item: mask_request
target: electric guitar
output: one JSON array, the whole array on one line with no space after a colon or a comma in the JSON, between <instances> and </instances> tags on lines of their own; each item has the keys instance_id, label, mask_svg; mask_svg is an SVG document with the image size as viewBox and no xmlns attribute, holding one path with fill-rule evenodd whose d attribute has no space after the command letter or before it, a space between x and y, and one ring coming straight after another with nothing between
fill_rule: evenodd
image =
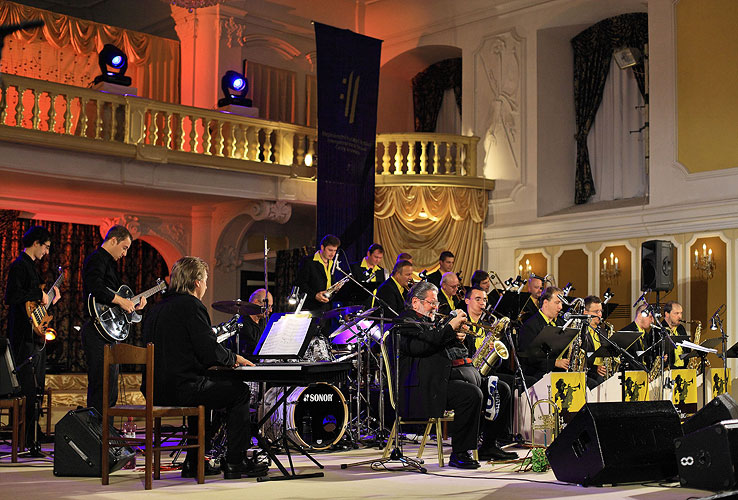
<instances>
[{"instance_id":1,"label":"electric guitar","mask_svg":"<svg viewBox=\"0 0 738 500\"><path fill-rule=\"evenodd\" d=\"M128 337L131 323L137 323L141 321L142 317L139 313L135 311L131 313L125 311L117 305L110 306L98 303L91 293L88 297L88 310L91 317L93 318L96 329L105 340L109 342L120 342L124 340ZM117 295L130 300L136 305L140 304L141 298L146 298L166 289L166 282L158 278L157 285L139 294L134 296L132 290L126 285L121 285L117 291L110 290Z\"/></svg>"},{"instance_id":2,"label":"electric guitar","mask_svg":"<svg viewBox=\"0 0 738 500\"><path fill-rule=\"evenodd\" d=\"M50 289L47 295L49 300L48 305L44 306L42 301L27 301L25 305L27 314L31 323L34 333L42 337L45 337L46 330L53 317L52 315L48 314L48 309L51 307L56 296L55 288L58 288L64 280L64 274L60 265L58 268L60 274ZM42 291L45 285L41 285Z\"/></svg>"}]
</instances>

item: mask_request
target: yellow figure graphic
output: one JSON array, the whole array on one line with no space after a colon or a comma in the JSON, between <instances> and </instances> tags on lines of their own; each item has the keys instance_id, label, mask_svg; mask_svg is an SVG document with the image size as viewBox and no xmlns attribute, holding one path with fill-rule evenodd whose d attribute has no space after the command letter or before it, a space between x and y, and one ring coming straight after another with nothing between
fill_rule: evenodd
<instances>
[{"instance_id":1,"label":"yellow figure graphic","mask_svg":"<svg viewBox=\"0 0 738 500\"><path fill-rule=\"evenodd\" d=\"M625 384L625 401L645 401L649 400L649 394L647 380L647 373L642 371L626 371L624 386Z\"/></svg>"},{"instance_id":2,"label":"yellow figure graphic","mask_svg":"<svg viewBox=\"0 0 738 500\"><path fill-rule=\"evenodd\" d=\"M712 385L712 398L716 397L721 394L726 393L730 393L730 385L731 371L732 370L728 369L728 377L726 381L725 377L724 370L723 368L711 368L710 370Z\"/></svg>"},{"instance_id":3,"label":"yellow figure graphic","mask_svg":"<svg viewBox=\"0 0 738 500\"><path fill-rule=\"evenodd\" d=\"M552 374L551 381L555 388L554 397L554 401L558 407L560 413L574 413L580 410L585 403L586 375L582 371L581 373L558 373Z\"/></svg>"}]
</instances>

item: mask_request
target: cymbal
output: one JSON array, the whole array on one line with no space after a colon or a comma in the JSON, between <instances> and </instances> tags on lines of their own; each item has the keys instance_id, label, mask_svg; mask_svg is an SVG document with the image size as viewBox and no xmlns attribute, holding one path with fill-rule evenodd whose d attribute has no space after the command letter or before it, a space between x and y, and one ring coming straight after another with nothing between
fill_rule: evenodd
<instances>
[{"instance_id":1,"label":"cymbal","mask_svg":"<svg viewBox=\"0 0 738 500\"><path fill-rule=\"evenodd\" d=\"M323 319L330 319L341 316L355 313L362 310L364 306L358 305L352 305L338 308L328 311L323 314Z\"/></svg>"},{"instance_id":2,"label":"cymbal","mask_svg":"<svg viewBox=\"0 0 738 500\"><path fill-rule=\"evenodd\" d=\"M260 305L242 301L240 299L233 301L220 301L212 304L212 308L218 311L230 314L249 315L256 315L262 313L262 308Z\"/></svg>"}]
</instances>

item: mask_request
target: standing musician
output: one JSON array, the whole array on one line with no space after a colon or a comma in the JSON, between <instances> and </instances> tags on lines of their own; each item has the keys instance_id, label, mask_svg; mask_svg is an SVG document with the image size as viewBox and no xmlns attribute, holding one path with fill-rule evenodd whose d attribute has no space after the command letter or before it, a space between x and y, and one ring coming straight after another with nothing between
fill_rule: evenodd
<instances>
[{"instance_id":1,"label":"standing musician","mask_svg":"<svg viewBox=\"0 0 738 500\"><path fill-rule=\"evenodd\" d=\"M403 260L410 262L411 266L413 263L413 256L410 254L406 252L401 252L397 257L396 262Z\"/></svg>"},{"instance_id":2,"label":"standing musician","mask_svg":"<svg viewBox=\"0 0 738 500\"><path fill-rule=\"evenodd\" d=\"M518 317L523 324L531 317L535 316L541 306L540 303L540 298L543 290L544 282L543 278L532 273L531 274L527 281L527 292L530 294L523 304Z\"/></svg>"},{"instance_id":3,"label":"standing musician","mask_svg":"<svg viewBox=\"0 0 738 500\"><path fill-rule=\"evenodd\" d=\"M26 397L26 443L36 445L34 439L38 418L34 403L44 389L46 363L45 338L35 334L26 311L26 301L39 302L45 306L51 305L48 294L43 291L41 277L35 263L49 253L51 236L48 230L41 226L31 226L22 237L23 251L9 266L5 297L5 304L9 305L8 326L8 336L16 365L20 365L29 358L35 355L31 362L22 367L18 373L22 394ZM61 297L58 288L54 288L55 295L53 304Z\"/></svg>"},{"instance_id":4,"label":"standing musician","mask_svg":"<svg viewBox=\"0 0 738 500\"><path fill-rule=\"evenodd\" d=\"M651 344L648 335L654 320L653 316L648 308L648 303L641 303L635 310L634 320L620 331L638 331L642 335L626 350L633 356L640 360L643 365L650 370L657 354L651 351L644 355L642 359L637 356L637 351L644 351L649 348Z\"/></svg>"},{"instance_id":5,"label":"standing musician","mask_svg":"<svg viewBox=\"0 0 738 500\"><path fill-rule=\"evenodd\" d=\"M155 347L154 394L146 397L154 397L154 405L177 405L190 406L205 405L207 410L225 408L227 413L226 433L227 437L227 452L221 466L225 479L240 479L242 475L253 477L266 475L267 467L245 458L251 443L249 408L249 386L240 381L227 379L212 379L207 376L207 369L212 366L254 366L251 362L221 346L212 333L210 318L206 308L201 301L207 289L208 265L198 257L186 256L178 260L172 267L169 290L164 298L147 316L144 326L144 337L146 342L153 342ZM188 451L182 470L182 477L194 477L197 469L197 453ZM195 428L197 417L187 419L190 429ZM213 475L219 473L206 465L206 470ZM207 429L208 438L212 438L212 429Z\"/></svg>"},{"instance_id":6,"label":"standing musician","mask_svg":"<svg viewBox=\"0 0 738 500\"><path fill-rule=\"evenodd\" d=\"M351 264L351 273L354 279L362 284L369 292L373 292L386 280L385 271L380 265L383 259L384 253L383 247L379 244L373 243L368 249L365 257L359 262ZM350 281L342 288L341 299L346 305L354 305L366 302L366 292L356 285L353 281Z\"/></svg>"},{"instance_id":7,"label":"standing musician","mask_svg":"<svg viewBox=\"0 0 738 500\"><path fill-rule=\"evenodd\" d=\"M601 344L600 338L596 331L599 327L602 335L607 335L602 319L603 307L601 299L593 294L584 298L584 314L595 316L589 319L587 330L586 341L583 345L585 352L593 352L600 348ZM598 357L593 360L592 364L587 371L587 385L591 389L604 382L607 374L607 370L604 362L604 358Z\"/></svg>"},{"instance_id":8,"label":"standing musician","mask_svg":"<svg viewBox=\"0 0 738 500\"><path fill-rule=\"evenodd\" d=\"M480 414L482 410L483 395L479 385L479 373L470 365L465 367L477 380L471 383L459 369L464 365L467 354L462 342L467 334L457 331L467 317L463 311L456 310L457 316L437 324L432 323L438 306L437 289L432 283L420 282L410 290L407 305L409 309L402 314L401 321L393 326L393 333L399 334L399 377L398 412L404 419L441 417L446 409L454 409L454 421L452 427L452 452L449 463L453 468L476 469L481 465L472 457L470 451L477 448Z\"/></svg>"},{"instance_id":9,"label":"standing musician","mask_svg":"<svg viewBox=\"0 0 738 500\"><path fill-rule=\"evenodd\" d=\"M402 313L404 309L405 301L408 291L408 284L412 276L413 267L410 262L403 260L397 262L394 267L390 278L380 285L376 292L376 296L385 301L394 311L394 313L385 307L384 316L387 318L393 318ZM375 301L374 305L384 307L382 303Z\"/></svg>"},{"instance_id":10,"label":"standing musician","mask_svg":"<svg viewBox=\"0 0 738 500\"><path fill-rule=\"evenodd\" d=\"M665 331L671 335L688 335L684 326L681 324L683 311L682 305L675 301L668 301L663 308L663 319L661 324ZM687 368L688 361L681 359L681 355L685 353L681 346L674 347L670 341L665 343L669 366L671 368Z\"/></svg>"},{"instance_id":11,"label":"standing musician","mask_svg":"<svg viewBox=\"0 0 738 500\"><path fill-rule=\"evenodd\" d=\"M330 300L325 292L333 285L333 261L341 242L337 236L328 233L320 242L320 249L316 252L311 260L303 260L302 264L297 273L296 283L302 293L306 293L307 297L304 304L304 309L311 311L328 311Z\"/></svg>"},{"instance_id":12,"label":"standing musician","mask_svg":"<svg viewBox=\"0 0 738 500\"><path fill-rule=\"evenodd\" d=\"M498 438L505 438L511 434L510 422L511 412L511 391L510 386L513 382L513 377L508 374L500 374L493 370L491 374L498 376L497 387L499 402L499 408L493 420L483 417L480 425L483 435L482 444L478 451L479 460L509 460L518 458L517 453L504 451L497 442ZM482 320L482 315L487 303L487 297L485 291L477 286L468 289L465 295L465 300L467 312L467 323L472 335L467 335L464 341L468 357L473 357L477 350L481 348L486 336L486 331L482 326L491 327L489 323ZM481 386L485 399L489 402L489 388L488 377L481 377Z\"/></svg>"},{"instance_id":13,"label":"standing musician","mask_svg":"<svg viewBox=\"0 0 738 500\"><path fill-rule=\"evenodd\" d=\"M453 310L460 308L462 304L457 295L460 285L458 277L454 272L447 272L442 275L439 296L439 312L442 314L448 314Z\"/></svg>"},{"instance_id":14,"label":"standing musician","mask_svg":"<svg viewBox=\"0 0 738 500\"><path fill-rule=\"evenodd\" d=\"M100 247L93 252L85 259L82 272L83 282L83 292L85 299L91 294L98 303L117 306L129 313L143 309L147 302L143 296L138 305L114 292L123 284L118 274L116 262L126 255L132 243L132 236L128 229L120 225L114 225L108 231ZM88 407L95 407L101 414L103 405L115 406L118 396L118 380L119 368L116 364L110 368L109 402L103 402L103 360L104 346L109 343L96 329L93 318L88 318L81 329L83 349L86 357L88 377L87 402ZM85 308L87 316L90 312Z\"/></svg>"},{"instance_id":15,"label":"standing musician","mask_svg":"<svg viewBox=\"0 0 738 500\"><path fill-rule=\"evenodd\" d=\"M441 281L443 274L453 271L455 259L454 254L449 251L442 251L439 257L439 269L427 275L427 280L439 287L441 286Z\"/></svg>"},{"instance_id":16,"label":"standing musician","mask_svg":"<svg viewBox=\"0 0 738 500\"><path fill-rule=\"evenodd\" d=\"M563 322L558 316L562 308L562 303L558 295L562 293L561 289L554 287L548 287L541 294L539 299L540 309L525 322L519 336L519 351L521 365L525 374L535 377L537 381L550 371L566 371L569 367L569 361L566 357L559 359L553 358L559 353L552 353L548 358L542 353L537 353L529 357L524 357L528 347L545 326L562 326Z\"/></svg>"},{"instance_id":17,"label":"standing musician","mask_svg":"<svg viewBox=\"0 0 738 500\"><path fill-rule=\"evenodd\" d=\"M241 317L240 321L242 325L239 335L239 346L240 354L250 360L266 325L266 320L265 316L270 314L273 306L273 298L271 292L268 292L268 298L266 315L263 312L256 315L248 315ZM248 299L250 303L264 307L264 299L267 292L263 287L253 292Z\"/></svg>"}]
</instances>

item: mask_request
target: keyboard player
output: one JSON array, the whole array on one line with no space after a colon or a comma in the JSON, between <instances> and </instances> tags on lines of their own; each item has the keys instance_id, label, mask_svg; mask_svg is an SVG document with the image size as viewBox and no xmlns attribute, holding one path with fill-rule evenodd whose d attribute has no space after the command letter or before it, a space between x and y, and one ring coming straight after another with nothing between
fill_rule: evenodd
<instances>
[{"instance_id":1,"label":"keyboard player","mask_svg":"<svg viewBox=\"0 0 738 500\"><path fill-rule=\"evenodd\" d=\"M251 362L221 346L212 333L210 318L201 300L207 288L208 266L201 258L188 256L180 259L172 267L169 290L163 300L152 309L144 324L144 337L147 342L153 342L155 347L154 405L205 406L207 410L226 409L227 452L220 465L225 479L239 479L243 476L250 477L264 476L267 472L267 465L255 463L245 456L251 442L251 434L249 414L249 387L242 382L235 380L214 379L207 376L207 369L212 366L253 366ZM194 477L197 469L197 453L188 451L182 470L182 477ZM206 474L217 474L220 472L206 463ZM187 420L189 428L196 426L196 416ZM212 439L212 432L206 421L206 438Z\"/></svg>"}]
</instances>

